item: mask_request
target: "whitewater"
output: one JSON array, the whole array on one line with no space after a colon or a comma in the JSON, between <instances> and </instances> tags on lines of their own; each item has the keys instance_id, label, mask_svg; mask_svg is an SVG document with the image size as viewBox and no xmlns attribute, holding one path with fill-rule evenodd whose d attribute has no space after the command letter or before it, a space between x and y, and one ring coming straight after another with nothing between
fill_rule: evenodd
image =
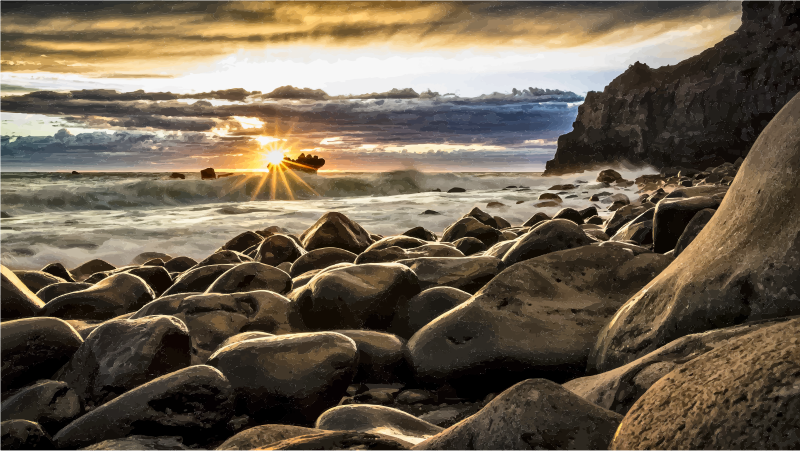
<instances>
[{"instance_id":1,"label":"whitewater","mask_svg":"<svg viewBox=\"0 0 800 451\"><path fill-rule=\"evenodd\" d=\"M602 192L622 192L635 201L637 187L608 187L595 182L596 172L557 177L542 177L540 173L429 173L411 170L381 173L328 173L300 175L304 183L291 183L291 195L279 184L273 196L271 187L260 174L242 173L214 180L199 180L199 173L187 174L185 180L169 179L169 173L15 173L3 172L0 176L0 260L11 269L39 269L52 262L60 262L69 268L98 257L115 265L125 265L142 252L164 252L174 256L184 255L199 260L211 254L229 239L244 231L277 226L289 233L300 234L326 212L337 211L347 215L373 234L394 235L420 225L440 235L446 227L475 207L519 225L540 210L552 216L563 207L584 208L593 204L604 211L607 205L589 202L590 195ZM535 208L538 197L553 185L568 183L580 185L578 189L562 192L563 203L557 207ZM651 169L620 171L630 181L642 174L656 172ZM447 193L453 187L463 188L467 192ZM505 206L487 208L488 202L499 202ZM438 215L422 214L427 210L437 211Z\"/></svg>"}]
</instances>

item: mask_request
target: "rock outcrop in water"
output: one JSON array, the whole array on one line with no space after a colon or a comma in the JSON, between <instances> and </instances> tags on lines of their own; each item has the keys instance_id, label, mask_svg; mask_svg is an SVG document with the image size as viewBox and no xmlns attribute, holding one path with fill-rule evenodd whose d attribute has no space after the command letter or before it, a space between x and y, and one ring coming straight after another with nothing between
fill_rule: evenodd
<instances>
[{"instance_id":1,"label":"rock outcrop in water","mask_svg":"<svg viewBox=\"0 0 800 451\"><path fill-rule=\"evenodd\" d=\"M589 92L579 111L573 131L558 138L558 149L553 159L547 162L545 175L554 175L576 172L605 163L628 162L636 164L646 163L657 167L685 166L703 169L746 156L759 134L776 113L800 90L800 58L797 50L800 46L800 6L795 2L744 2L741 28L713 47L676 65L654 69L638 62L611 82L602 92Z\"/></svg>"},{"instance_id":2,"label":"rock outcrop in water","mask_svg":"<svg viewBox=\"0 0 800 451\"><path fill-rule=\"evenodd\" d=\"M325 160L315 155L306 155L301 153L295 160L288 157L284 157L284 164L293 170L311 173L315 173L325 164Z\"/></svg>"}]
</instances>

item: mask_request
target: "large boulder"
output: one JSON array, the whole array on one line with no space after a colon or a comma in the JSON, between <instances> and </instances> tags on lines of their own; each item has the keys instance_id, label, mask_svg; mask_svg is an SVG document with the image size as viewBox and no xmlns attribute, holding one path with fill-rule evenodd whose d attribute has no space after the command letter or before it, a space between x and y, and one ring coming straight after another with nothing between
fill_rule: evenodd
<instances>
[{"instance_id":1,"label":"large boulder","mask_svg":"<svg viewBox=\"0 0 800 451\"><path fill-rule=\"evenodd\" d=\"M276 424L268 424L250 428L240 432L228 439L216 448L218 450L249 450L262 448L276 442L289 439L300 436L318 433L318 429L299 426Z\"/></svg>"},{"instance_id":2,"label":"large boulder","mask_svg":"<svg viewBox=\"0 0 800 451\"><path fill-rule=\"evenodd\" d=\"M212 265L233 264L237 264L249 261L253 261L253 259L242 253L229 250L218 250L196 264L193 268L197 268Z\"/></svg>"},{"instance_id":3,"label":"large boulder","mask_svg":"<svg viewBox=\"0 0 800 451\"><path fill-rule=\"evenodd\" d=\"M245 293L223 294L175 295L158 299L136 312L130 319L137 319L152 315L171 315L181 320L189 330L192 342L192 364L202 364L228 338L244 331L260 331L276 334L286 334L303 328L302 321L297 313L295 304L288 299L276 293L267 291L254 291Z\"/></svg>"},{"instance_id":4,"label":"large boulder","mask_svg":"<svg viewBox=\"0 0 800 451\"><path fill-rule=\"evenodd\" d=\"M396 235L383 238L369 246L365 251L380 250L392 247L398 247L404 249L409 249L429 244L429 242L422 239L403 235Z\"/></svg>"},{"instance_id":5,"label":"large boulder","mask_svg":"<svg viewBox=\"0 0 800 451\"><path fill-rule=\"evenodd\" d=\"M500 241L502 235L500 231L491 226L485 224L479 221L472 216L468 216L459 220L446 228L441 237L441 242L453 242L461 238L468 237L473 237L482 241L486 246L490 246Z\"/></svg>"},{"instance_id":6,"label":"large boulder","mask_svg":"<svg viewBox=\"0 0 800 451\"><path fill-rule=\"evenodd\" d=\"M17 419L5 420L0 423L0 448L10 450L14 449L19 450L46 450L54 448L50 436L38 423L27 420Z\"/></svg>"},{"instance_id":7,"label":"large boulder","mask_svg":"<svg viewBox=\"0 0 800 451\"><path fill-rule=\"evenodd\" d=\"M181 273L197 265L197 261L189 257L183 256L179 256L181 257L176 257L164 263L164 268L173 273Z\"/></svg>"},{"instance_id":8,"label":"large boulder","mask_svg":"<svg viewBox=\"0 0 800 451\"><path fill-rule=\"evenodd\" d=\"M318 429L334 431L353 431L385 434L415 444L420 442L443 431L442 428L420 419L400 410L380 405L346 405L333 408L323 413L317 420L315 425Z\"/></svg>"},{"instance_id":9,"label":"large boulder","mask_svg":"<svg viewBox=\"0 0 800 451\"><path fill-rule=\"evenodd\" d=\"M507 266L526 260L557 251L588 245L593 242L577 224L567 219L553 219L539 224L524 235L511 246L501 259Z\"/></svg>"},{"instance_id":10,"label":"large boulder","mask_svg":"<svg viewBox=\"0 0 800 451\"><path fill-rule=\"evenodd\" d=\"M458 389L490 392L530 377L545 377L555 380L564 380L584 374L587 359L597 333L629 296L644 286L671 262L671 257L650 253L636 256L626 249L594 246L582 247L556 252L519 263L506 269L467 302L440 316L417 332L409 341L411 360L419 378L430 383L449 383Z\"/></svg>"},{"instance_id":11,"label":"large boulder","mask_svg":"<svg viewBox=\"0 0 800 451\"><path fill-rule=\"evenodd\" d=\"M189 366L191 359L191 341L188 329L180 320L171 316L150 316L139 319L110 321L98 327L91 333L66 365L53 375L53 379L65 382L76 391L87 407L91 408L105 403L126 392L153 379Z\"/></svg>"},{"instance_id":12,"label":"large boulder","mask_svg":"<svg viewBox=\"0 0 800 451\"><path fill-rule=\"evenodd\" d=\"M53 284L66 282L66 280L48 273L41 271L22 270L18 271L14 271L14 273L25 286L31 291L35 293L45 287Z\"/></svg>"},{"instance_id":13,"label":"large boulder","mask_svg":"<svg viewBox=\"0 0 800 451\"><path fill-rule=\"evenodd\" d=\"M705 209L696 213L687 225L677 242L674 249L674 256L676 257L680 255L697 236L708 223L716 212L716 209Z\"/></svg>"},{"instance_id":14,"label":"large boulder","mask_svg":"<svg viewBox=\"0 0 800 451\"><path fill-rule=\"evenodd\" d=\"M174 283L169 273L164 267L158 266L142 266L139 267L128 269L122 272L139 277L147 283L153 291L157 298Z\"/></svg>"},{"instance_id":15,"label":"large boulder","mask_svg":"<svg viewBox=\"0 0 800 451\"><path fill-rule=\"evenodd\" d=\"M421 239L427 241L436 241L438 238L435 233L423 227L419 226L408 230L402 233L402 235Z\"/></svg>"},{"instance_id":16,"label":"large boulder","mask_svg":"<svg viewBox=\"0 0 800 451\"><path fill-rule=\"evenodd\" d=\"M212 265L196 267L183 273L175 279L172 286L162 293L161 297L164 297L176 294L191 292L204 292L223 274L237 265L231 264L221 264L219 265Z\"/></svg>"},{"instance_id":17,"label":"large boulder","mask_svg":"<svg viewBox=\"0 0 800 451\"><path fill-rule=\"evenodd\" d=\"M750 333L695 359L670 373L657 382L635 403L622 422L611 444L611 449L793 449L800 447L800 389L800 319L795 319Z\"/></svg>"},{"instance_id":18,"label":"large boulder","mask_svg":"<svg viewBox=\"0 0 800 451\"><path fill-rule=\"evenodd\" d=\"M392 333L409 340L415 333L437 317L465 302L471 297L470 293L451 287L444 286L428 288L417 295L398 305L397 311L388 330Z\"/></svg>"},{"instance_id":19,"label":"large boulder","mask_svg":"<svg viewBox=\"0 0 800 451\"><path fill-rule=\"evenodd\" d=\"M771 122L757 140L716 213L695 239L666 270L634 296L616 314L599 336L590 361L590 369L602 372L624 365L682 336L751 321L800 314L800 278L796 275L800 256L800 111L800 97L796 96Z\"/></svg>"},{"instance_id":20,"label":"large boulder","mask_svg":"<svg viewBox=\"0 0 800 451\"><path fill-rule=\"evenodd\" d=\"M530 379L518 383L499 395L477 413L440 433L416 445L413 449L428 450L442 450L459 449L470 450L493 449L606 449L623 416L602 408L581 398L551 381L543 379Z\"/></svg>"},{"instance_id":21,"label":"large boulder","mask_svg":"<svg viewBox=\"0 0 800 451\"><path fill-rule=\"evenodd\" d=\"M485 251L488 247L485 243L477 238L471 237L465 237L454 241L453 244L457 250L461 252L464 256L468 256L480 252Z\"/></svg>"},{"instance_id":22,"label":"large boulder","mask_svg":"<svg viewBox=\"0 0 800 451\"><path fill-rule=\"evenodd\" d=\"M388 247L387 248L370 250L369 249L360 254L356 259L354 263L357 265L371 263L387 263L408 258L407 257L407 252L402 248L396 246Z\"/></svg>"},{"instance_id":23,"label":"large boulder","mask_svg":"<svg viewBox=\"0 0 800 451\"><path fill-rule=\"evenodd\" d=\"M583 225L584 221L583 215L578 211L572 208L564 208L559 211L554 215L552 219L564 219L569 220L579 225Z\"/></svg>"},{"instance_id":24,"label":"large boulder","mask_svg":"<svg viewBox=\"0 0 800 451\"><path fill-rule=\"evenodd\" d=\"M2 295L0 299L0 317L2 321L6 321L36 316L45 304L9 269L5 265L0 265L0 292Z\"/></svg>"},{"instance_id":25,"label":"large boulder","mask_svg":"<svg viewBox=\"0 0 800 451\"><path fill-rule=\"evenodd\" d=\"M725 345L734 339L787 319L761 321L684 336L626 365L600 374L574 379L563 384L564 387L584 398L602 407L624 415L641 396L654 384L665 375L704 354Z\"/></svg>"},{"instance_id":26,"label":"large boulder","mask_svg":"<svg viewBox=\"0 0 800 451\"><path fill-rule=\"evenodd\" d=\"M73 275L60 263L56 263L47 264L41 271L63 279L66 282L75 282Z\"/></svg>"},{"instance_id":27,"label":"large boulder","mask_svg":"<svg viewBox=\"0 0 800 451\"><path fill-rule=\"evenodd\" d=\"M335 212L327 212L318 221L302 233L300 237L303 247L308 251L330 247L343 249L357 254L362 252L374 242L369 233L357 223L341 213Z\"/></svg>"},{"instance_id":28,"label":"large boulder","mask_svg":"<svg viewBox=\"0 0 800 451\"><path fill-rule=\"evenodd\" d=\"M390 333L385 333L367 330L338 330L333 331L346 336L355 342L358 352L358 371L353 379L353 383L381 383L404 382L409 375L407 360L408 350L406 340Z\"/></svg>"},{"instance_id":29,"label":"large boulder","mask_svg":"<svg viewBox=\"0 0 800 451\"><path fill-rule=\"evenodd\" d=\"M614 236L620 228L634 220L639 220L636 222L641 222L645 220L653 220L652 213L648 213L646 212L652 208L642 207L635 207L631 205L627 205L616 210L606 222L603 231L610 237ZM647 213L647 216L640 216L646 213Z\"/></svg>"},{"instance_id":30,"label":"large boulder","mask_svg":"<svg viewBox=\"0 0 800 451\"><path fill-rule=\"evenodd\" d=\"M384 330L388 327L399 303L420 293L420 283L416 274L406 266L396 263L381 263L350 266L320 273L301 288L290 293L289 298L294 300L306 326L313 330L352 329L361 329Z\"/></svg>"},{"instance_id":31,"label":"large boulder","mask_svg":"<svg viewBox=\"0 0 800 451\"><path fill-rule=\"evenodd\" d=\"M206 291L208 293L235 293L262 290L272 291L281 294L285 294L291 291L292 285L291 277L285 272L267 264L255 262L238 264L221 275L210 285Z\"/></svg>"},{"instance_id":32,"label":"large boulder","mask_svg":"<svg viewBox=\"0 0 800 451\"><path fill-rule=\"evenodd\" d=\"M441 257L427 257L403 260L396 262L410 268L419 277L419 284L422 290L439 286L448 286L472 293L476 292L503 270L505 266L501 260L495 257L474 256L457 258Z\"/></svg>"},{"instance_id":33,"label":"large boulder","mask_svg":"<svg viewBox=\"0 0 800 451\"><path fill-rule=\"evenodd\" d=\"M293 263L289 274L294 278L299 276L309 271L318 270L341 263L353 263L357 259L358 255L352 252L342 249L331 247L312 250L300 257Z\"/></svg>"},{"instance_id":34,"label":"large boulder","mask_svg":"<svg viewBox=\"0 0 800 451\"><path fill-rule=\"evenodd\" d=\"M55 318L26 318L5 322L0 329L0 346L2 358L2 392L4 393L41 379L48 379L63 365L67 362L82 344L83 340L76 330L63 320Z\"/></svg>"},{"instance_id":35,"label":"large boulder","mask_svg":"<svg viewBox=\"0 0 800 451\"><path fill-rule=\"evenodd\" d=\"M712 197L698 196L686 199L680 198L663 200L656 205L653 221L653 231L654 251L660 253L668 252L674 248L679 238L695 214L704 209L716 209L719 205L719 200Z\"/></svg>"},{"instance_id":36,"label":"large boulder","mask_svg":"<svg viewBox=\"0 0 800 451\"><path fill-rule=\"evenodd\" d=\"M50 316L68 319L106 320L130 312L137 310L155 298L155 294L150 286L140 277L125 273L119 273L106 278L89 288L61 295L47 303L39 312L39 316Z\"/></svg>"},{"instance_id":37,"label":"large boulder","mask_svg":"<svg viewBox=\"0 0 800 451\"><path fill-rule=\"evenodd\" d=\"M220 250L230 250L239 252L243 252L247 249L262 242L264 238L260 235L251 231L246 231L231 239L222 246Z\"/></svg>"},{"instance_id":38,"label":"large boulder","mask_svg":"<svg viewBox=\"0 0 800 451\"><path fill-rule=\"evenodd\" d=\"M45 431L52 435L82 413L81 401L77 394L66 383L52 380L40 380L21 389L12 396L4 398L0 410L0 416L5 420L19 419L32 421L40 424Z\"/></svg>"},{"instance_id":39,"label":"large boulder","mask_svg":"<svg viewBox=\"0 0 800 451\"><path fill-rule=\"evenodd\" d=\"M307 252L297 242L287 235L279 234L275 234L264 239L258 247L254 259L255 261L272 266L276 266L284 262L288 262L292 263Z\"/></svg>"},{"instance_id":40,"label":"large boulder","mask_svg":"<svg viewBox=\"0 0 800 451\"><path fill-rule=\"evenodd\" d=\"M202 443L218 436L225 431L225 426L233 414L232 391L230 384L220 371L207 365L196 365L160 377L123 394L111 401L86 414L64 427L52 438L60 449L75 449L106 440L138 435L153 434L168 436L182 436L187 442Z\"/></svg>"},{"instance_id":41,"label":"large boulder","mask_svg":"<svg viewBox=\"0 0 800 451\"><path fill-rule=\"evenodd\" d=\"M208 360L208 364L219 369L230 381L235 393L237 414L245 414L262 422L296 423L307 424L314 421L323 411L336 405L345 393L357 370L358 356L356 345L352 340L338 333L320 332L314 333L293 334L248 340L226 346L213 354Z\"/></svg>"},{"instance_id":42,"label":"large boulder","mask_svg":"<svg viewBox=\"0 0 800 451\"><path fill-rule=\"evenodd\" d=\"M546 213L542 212L537 212L522 225L522 227L533 227L541 222L546 221L551 219Z\"/></svg>"},{"instance_id":43,"label":"large boulder","mask_svg":"<svg viewBox=\"0 0 800 451\"><path fill-rule=\"evenodd\" d=\"M325 268L308 271L292 279L294 291L298 290L306 285L317 275L324 272L328 272L336 269L353 266L353 263L344 263L344 262L329 266Z\"/></svg>"},{"instance_id":44,"label":"large boulder","mask_svg":"<svg viewBox=\"0 0 800 451\"><path fill-rule=\"evenodd\" d=\"M82 264L70 271L76 281L83 281L94 273L108 271L116 269L116 267L105 261L100 259L93 259Z\"/></svg>"}]
</instances>

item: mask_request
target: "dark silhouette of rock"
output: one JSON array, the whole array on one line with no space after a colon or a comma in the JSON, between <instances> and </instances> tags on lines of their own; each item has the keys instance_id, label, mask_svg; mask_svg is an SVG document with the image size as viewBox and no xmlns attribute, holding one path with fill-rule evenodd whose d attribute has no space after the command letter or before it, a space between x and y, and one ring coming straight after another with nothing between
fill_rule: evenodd
<instances>
[{"instance_id":1,"label":"dark silhouette of rock","mask_svg":"<svg viewBox=\"0 0 800 451\"><path fill-rule=\"evenodd\" d=\"M75 329L63 320L55 318L26 318L17 320L5 322L0 330L0 345L2 357L2 389L4 393L40 379L48 378L67 362L82 344L83 340Z\"/></svg>"},{"instance_id":2,"label":"dark silhouette of rock","mask_svg":"<svg viewBox=\"0 0 800 451\"><path fill-rule=\"evenodd\" d=\"M103 260L95 259L86 262L70 271L73 275L76 281L82 281L97 272L109 271L117 268L116 267Z\"/></svg>"},{"instance_id":3,"label":"dark silhouette of rock","mask_svg":"<svg viewBox=\"0 0 800 451\"><path fill-rule=\"evenodd\" d=\"M35 293L47 286L53 284L67 282L65 280L42 271L19 270L21 271L14 271L14 273L30 291Z\"/></svg>"},{"instance_id":4,"label":"dark silhouette of rock","mask_svg":"<svg viewBox=\"0 0 800 451\"><path fill-rule=\"evenodd\" d=\"M306 253L305 249L290 237L282 234L276 234L264 239L258 246L254 260L267 265L276 266L284 262L292 263Z\"/></svg>"},{"instance_id":5,"label":"dark silhouette of rock","mask_svg":"<svg viewBox=\"0 0 800 451\"><path fill-rule=\"evenodd\" d=\"M556 175L568 172L579 172L592 166L612 162L648 163L657 167L680 165L702 169L746 156L759 134L780 109L800 90L800 67L792 56L800 45L800 35L796 30L798 5L794 2L773 3L743 2L741 27L713 47L678 64L654 69L638 62L611 82L602 92L589 92L575 122L573 131L559 137L557 154L546 166L545 175Z\"/></svg>"},{"instance_id":6,"label":"dark silhouette of rock","mask_svg":"<svg viewBox=\"0 0 800 451\"><path fill-rule=\"evenodd\" d=\"M794 449L800 446L800 437L796 432L800 417L800 392L797 388L800 371L800 318L758 330L730 342L693 360L659 380L637 401L625 417L610 445L611 449Z\"/></svg>"},{"instance_id":7,"label":"dark silhouette of rock","mask_svg":"<svg viewBox=\"0 0 800 451\"><path fill-rule=\"evenodd\" d=\"M79 172L78 172L74 170L70 173L73 175L80 175Z\"/></svg>"},{"instance_id":8,"label":"dark silhouette of rock","mask_svg":"<svg viewBox=\"0 0 800 451\"><path fill-rule=\"evenodd\" d=\"M284 157L284 163L292 170L316 174L318 169L325 165L325 160L315 155L306 155L302 153L296 159L292 159L287 156Z\"/></svg>"},{"instance_id":9,"label":"dark silhouette of rock","mask_svg":"<svg viewBox=\"0 0 800 451\"><path fill-rule=\"evenodd\" d=\"M30 385L26 386L10 396L3 399L0 415L4 420L28 420L40 424L45 431L51 435L55 433L82 413L80 397L64 382L49 380L40 380Z\"/></svg>"},{"instance_id":10,"label":"dark silhouette of rock","mask_svg":"<svg viewBox=\"0 0 800 451\"><path fill-rule=\"evenodd\" d=\"M17 419L4 421L0 424L0 448L9 450L13 449L22 450L40 450L54 449L50 436L42 428L38 423L26 420Z\"/></svg>"},{"instance_id":11,"label":"dark silhouette of rock","mask_svg":"<svg viewBox=\"0 0 800 451\"><path fill-rule=\"evenodd\" d=\"M359 356L358 361L358 372L354 377L352 383L370 383L374 384L381 383L406 382L410 373L406 359L408 351L405 340L393 334L366 330L334 330L333 332L339 333L352 339L356 344Z\"/></svg>"},{"instance_id":12,"label":"dark silhouette of rock","mask_svg":"<svg viewBox=\"0 0 800 451\"><path fill-rule=\"evenodd\" d=\"M398 261L397 263L407 266L412 269L417 276L422 290L439 286L447 286L459 289L469 293L475 293L506 267L501 260L495 257L477 256L459 258L445 257L425 257Z\"/></svg>"},{"instance_id":13,"label":"dark silhouette of rock","mask_svg":"<svg viewBox=\"0 0 800 451\"><path fill-rule=\"evenodd\" d=\"M147 303L155 299L155 294L148 284L137 276L125 273L118 273L106 278L89 288L61 295L47 303L38 314L42 316L52 316L67 319L79 319L104 320L137 310Z\"/></svg>"},{"instance_id":14,"label":"dark silhouette of rock","mask_svg":"<svg viewBox=\"0 0 800 451\"><path fill-rule=\"evenodd\" d=\"M174 272L181 273L197 265L197 262L189 257L181 256L179 257L173 258L165 262L164 267L167 270L172 273Z\"/></svg>"},{"instance_id":15,"label":"dark silhouette of rock","mask_svg":"<svg viewBox=\"0 0 800 451\"><path fill-rule=\"evenodd\" d=\"M306 230L300 237L303 247L308 251L330 247L340 248L357 254L362 252L374 242L367 231L363 229L360 225L343 214L336 212L327 212L317 222Z\"/></svg>"},{"instance_id":16,"label":"dark silhouette of rock","mask_svg":"<svg viewBox=\"0 0 800 451\"><path fill-rule=\"evenodd\" d=\"M41 269L41 271L52 275L60 278L67 282L76 282L72 275L61 263L51 263Z\"/></svg>"},{"instance_id":17,"label":"dark silhouette of rock","mask_svg":"<svg viewBox=\"0 0 800 451\"><path fill-rule=\"evenodd\" d=\"M263 263L250 262L240 264L233 267L218 277L207 289L205 293L234 293L247 292L259 290L266 290L281 294L286 294L290 292L292 288L292 281L289 275L281 270Z\"/></svg>"},{"instance_id":18,"label":"dark silhouette of rock","mask_svg":"<svg viewBox=\"0 0 800 451\"><path fill-rule=\"evenodd\" d=\"M466 192L466 189L458 187L455 187L448 190L447 193L459 193Z\"/></svg>"},{"instance_id":19,"label":"dark silhouette of rock","mask_svg":"<svg viewBox=\"0 0 800 451\"><path fill-rule=\"evenodd\" d=\"M80 449L83 450L185 450L192 449L182 444L183 438L178 436L157 437L142 435L134 435L129 437L106 440Z\"/></svg>"},{"instance_id":20,"label":"dark silhouette of rock","mask_svg":"<svg viewBox=\"0 0 800 451\"><path fill-rule=\"evenodd\" d=\"M703 209L695 214L686 226L683 232L680 236L674 248L674 257L678 257L685 249L697 236L711 219L716 211L716 209Z\"/></svg>"},{"instance_id":21,"label":"dark silhouette of rock","mask_svg":"<svg viewBox=\"0 0 800 451\"><path fill-rule=\"evenodd\" d=\"M234 390L237 414L246 414L262 422L295 423L307 424L315 420L322 412L338 403L357 371L358 355L355 343L344 335L330 332L292 334L244 341L230 345L214 353L209 359L208 364L220 370L230 382ZM291 370L285 366L291 361Z\"/></svg>"},{"instance_id":22,"label":"dark silhouette of rock","mask_svg":"<svg viewBox=\"0 0 800 451\"><path fill-rule=\"evenodd\" d=\"M218 436L225 431L225 425L233 414L232 391L230 384L220 371L207 365L195 365L160 377L123 394L111 401L82 416L59 431L53 439L59 449L75 449L103 441L136 435L157 433L164 436L182 436L187 442L200 443Z\"/></svg>"},{"instance_id":23,"label":"dark silhouette of rock","mask_svg":"<svg viewBox=\"0 0 800 451\"><path fill-rule=\"evenodd\" d=\"M644 290L632 297L600 334L589 363L592 371L607 371L632 361L682 336L751 321L800 314L800 305L797 301L800 285L797 269L800 253L800 138L797 132L797 122L800 117L800 97L795 96L775 117L759 137L717 211L688 248Z\"/></svg>"},{"instance_id":24,"label":"dark silhouette of rock","mask_svg":"<svg viewBox=\"0 0 800 451\"><path fill-rule=\"evenodd\" d=\"M413 449L430 450L463 449L468 450L493 449L605 449L623 416L602 408L581 398L553 382L543 379L530 379L518 383L499 395L475 415L416 445Z\"/></svg>"},{"instance_id":25,"label":"dark silhouette of rock","mask_svg":"<svg viewBox=\"0 0 800 451\"><path fill-rule=\"evenodd\" d=\"M420 215L440 215L442 214L438 212L433 210L426 210Z\"/></svg>"},{"instance_id":26,"label":"dark silhouette of rock","mask_svg":"<svg viewBox=\"0 0 800 451\"><path fill-rule=\"evenodd\" d=\"M441 237L441 242L453 242L461 238L468 237L473 237L482 241L485 245L490 246L498 242L502 236L501 232L492 226L487 225L483 223L471 216L468 216L457 221L446 228Z\"/></svg>"},{"instance_id":27,"label":"dark silhouette of rock","mask_svg":"<svg viewBox=\"0 0 800 451\"><path fill-rule=\"evenodd\" d=\"M0 298L0 317L2 321L6 321L36 316L45 305L13 272L3 265L0 265L0 272L1 282L0 291L2 295Z\"/></svg>"},{"instance_id":28,"label":"dark silhouette of rock","mask_svg":"<svg viewBox=\"0 0 800 451\"><path fill-rule=\"evenodd\" d=\"M185 175L180 173L179 173L174 172L170 174L169 178L172 179L185 179Z\"/></svg>"},{"instance_id":29,"label":"dark silhouette of rock","mask_svg":"<svg viewBox=\"0 0 800 451\"><path fill-rule=\"evenodd\" d=\"M533 227L541 222L546 221L552 219L548 215L542 212L538 212L535 214L522 225L524 227Z\"/></svg>"},{"instance_id":30,"label":"dark silhouette of rock","mask_svg":"<svg viewBox=\"0 0 800 451\"><path fill-rule=\"evenodd\" d=\"M193 268L195 268L212 265L232 264L236 264L253 261L253 259L239 252L230 250L219 250L197 263Z\"/></svg>"},{"instance_id":31,"label":"dark silhouette of rock","mask_svg":"<svg viewBox=\"0 0 800 451\"><path fill-rule=\"evenodd\" d=\"M606 169L601 171L600 172L596 180L598 182L611 184L623 179L621 175L616 171L612 169Z\"/></svg>"},{"instance_id":32,"label":"dark silhouette of rock","mask_svg":"<svg viewBox=\"0 0 800 451\"><path fill-rule=\"evenodd\" d=\"M213 265L201 266L184 272L174 280L173 284L167 290L162 293L161 297L182 293L193 292L204 292L223 274L237 265L232 264L217 264Z\"/></svg>"},{"instance_id":33,"label":"dark silhouette of rock","mask_svg":"<svg viewBox=\"0 0 800 451\"><path fill-rule=\"evenodd\" d=\"M420 419L400 410L380 405L345 405L328 410L319 417L315 424L317 429L336 431L351 431L386 434L405 441L420 441L442 432L442 428Z\"/></svg>"},{"instance_id":34,"label":"dark silhouette of rock","mask_svg":"<svg viewBox=\"0 0 800 451\"><path fill-rule=\"evenodd\" d=\"M453 241L454 247L467 256L480 252L484 251L488 248L480 239L472 237L465 237Z\"/></svg>"},{"instance_id":35,"label":"dark silhouette of rock","mask_svg":"<svg viewBox=\"0 0 800 451\"><path fill-rule=\"evenodd\" d=\"M341 263L354 263L358 255L346 250L333 247L314 249L298 258L292 265L290 272L291 277L295 278L305 273L310 271L323 269Z\"/></svg>"},{"instance_id":36,"label":"dark silhouette of rock","mask_svg":"<svg viewBox=\"0 0 800 451\"><path fill-rule=\"evenodd\" d=\"M306 450L310 449L321 450L357 449L366 450L401 450L410 449L412 444L388 435L349 431L321 431L314 434L301 436L273 443L263 449L286 450Z\"/></svg>"},{"instance_id":37,"label":"dark silhouette of rock","mask_svg":"<svg viewBox=\"0 0 800 451\"><path fill-rule=\"evenodd\" d=\"M427 241L436 241L437 237L435 233L424 228L424 227L419 226L408 230L401 235L403 235Z\"/></svg>"},{"instance_id":38,"label":"dark silhouette of rock","mask_svg":"<svg viewBox=\"0 0 800 451\"><path fill-rule=\"evenodd\" d=\"M696 213L704 209L716 209L719 205L719 201L711 197L698 196L685 199L679 198L673 200L667 199L659 203L655 209L653 221L653 230L654 252L663 253L672 250L688 224Z\"/></svg>"},{"instance_id":39,"label":"dark silhouette of rock","mask_svg":"<svg viewBox=\"0 0 800 451\"><path fill-rule=\"evenodd\" d=\"M216 448L218 450L244 450L259 449L276 442L289 439L300 436L320 433L319 429L298 426L277 424L268 424L250 428L240 432L228 439Z\"/></svg>"},{"instance_id":40,"label":"dark silhouette of rock","mask_svg":"<svg viewBox=\"0 0 800 451\"><path fill-rule=\"evenodd\" d=\"M150 260L155 259L161 259L164 263L169 261L173 258L168 254L159 252L148 251L139 254L131 260L130 265L141 265Z\"/></svg>"},{"instance_id":41,"label":"dark silhouette of rock","mask_svg":"<svg viewBox=\"0 0 800 451\"><path fill-rule=\"evenodd\" d=\"M354 263L357 265L371 263L386 263L401 260L407 258L407 252L402 248L396 246L386 247L386 248L371 250L367 250L361 253L356 259Z\"/></svg>"},{"instance_id":42,"label":"dark silhouette of rock","mask_svg":"<svg viewBox=\"0 0 800 451\"><path fill-rule=\"evenodd\" d=\"M404 249L410 249L429 244L429 242L422 239L403 235L396 235L383 238L370 245L365 251L380 250L392 247L398 247Z\"/></svg>"},{"instance_id":43,"label":"dark silhouette of rock","mask_svg":"<svg viewBox=\"0 0 800 451\"><path fill-rule=\"evenodd\" d=\"M575 223L566 219L553 219L537 225L524 235L506 252L502 259L503 263L507 266L529 259L557 251L588 245L592 242L583 230Z\"/></svg>"},{"instance_id":44,"label":"dark silhouette of rock","mask_svg":"<svg viewBox=\"0 0 800 451\"><path fill-rule=\"evenodd\" d=\"M564 219L569 220L581 226L584 223L583 216L580 212L572 208L564 208L555 214L552 219Z\"/></svg>"},{"instance_id":45,"label":"dark silhouette of rock","mask_svg":"<svg viewBox=\"0 0 800 451\"><path fill-rule=\"evenodd\" d=\"M219 250L230 250L239 252L243 252L250 247L258 244L262 242L264 238L260 235L251 231L247 231L238 235L231 239L222 246Z\"/></svg>"},{"instance_id":46,"label":"dark silhouette of rock","mask_svg":"<svg viewBox=\"0 0 800 451\"><path fill-rule=\"evenodd\" d=\"M352 266L355 264L351 263L342 262L344 263L339 263L320 269L316 269L305 272L298 276L292 279L293 291L297 291L301 288L308 284L315 276L323 272L327 272L336 269Z\"/></svg>"},{"instance_id":47,"label":"dark silhouette of rock","mask_svg":"<svg viewBox=\"0 0 800 451\"><path fill-rule=\"evenodd\" d=\"M429 288L400 304L389 328L389 332L409 340L416 332L440 315L465 302L470 298L471 294L456 288L444 286Z\"/></svg>"},{"instance_id":48,"label":"dark silhouette of rock","mask_svg":"<svg viewBox=\"0 0 800 451\"><path fill-rule=\"evenodd\" d=\"M201 179L203 180L212 179L216 179L217 177L214 169L212 168L207 168L200 171Z\"/></svg>"}]
</instances>

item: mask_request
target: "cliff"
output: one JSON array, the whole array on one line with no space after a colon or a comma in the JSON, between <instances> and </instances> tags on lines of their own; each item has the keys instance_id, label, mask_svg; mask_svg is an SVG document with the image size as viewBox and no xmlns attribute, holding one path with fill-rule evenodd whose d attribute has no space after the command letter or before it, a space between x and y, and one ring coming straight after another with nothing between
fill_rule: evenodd
<instances>
[{"instance_id":1,"label":"cliff","mask_svg":"<svg viewBox=\"0 0 800 451\"><path fill-rule=\"evenodd\" d=\"M679 166L703 169L745 156L759 134L772 118L800 89L800 7L794 2L744 2L740 28L713 47L676 65L654 69L638 62L611 82L602 92L589 92L579 110L573 131L559 137L557 151L553 159L547 162L545 175L556 175L616 162L647 163L657 167Z\"/></svg>"}]
</instances>

